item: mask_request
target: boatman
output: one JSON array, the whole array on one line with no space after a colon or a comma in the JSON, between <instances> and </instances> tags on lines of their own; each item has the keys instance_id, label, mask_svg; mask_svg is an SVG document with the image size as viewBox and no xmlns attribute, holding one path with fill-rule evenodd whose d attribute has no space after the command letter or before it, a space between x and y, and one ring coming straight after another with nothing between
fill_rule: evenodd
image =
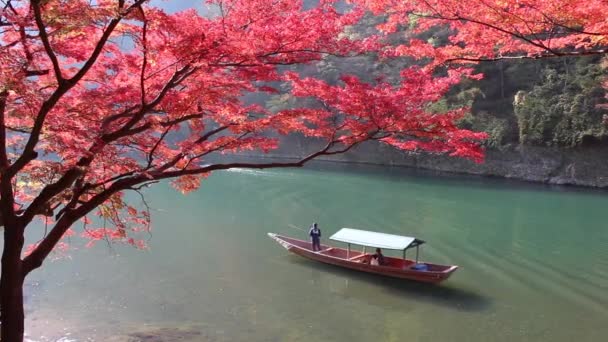
<instances>
[{"instance_id":1,"label":"boatman","mask_svg":"<svg viewBox=\"0 0 608 342\"><path fill-rule=\"evenodd\" d=\"M312 247L313 251L319 251L321 250L320 243L321 231L318 227L317 223L313 223L311 227L310 226L309 234L312 240Z\"/></svg>"}]
</instances>

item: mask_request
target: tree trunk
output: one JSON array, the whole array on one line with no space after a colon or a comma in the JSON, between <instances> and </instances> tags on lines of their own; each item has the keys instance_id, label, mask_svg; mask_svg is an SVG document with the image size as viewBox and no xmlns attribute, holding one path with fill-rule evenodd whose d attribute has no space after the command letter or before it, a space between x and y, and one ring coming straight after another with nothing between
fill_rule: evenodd
<instances>
[{"instance_id":1,"label":"tree trunk","mask_svg":"<svg viewBox=\"0 0 608 342\"><path fill-rule=\"evenodd\" d=\"M9 226L4 226L4 247L1 262L0 289L0 306L1 336L0 340L3 342L22 342L24 337L24 319L23 296L23 287L24 279L23 264L21 258L21 252L24 242L22 231L19 229L13 229Z\"/></svg>"}]
</instances>

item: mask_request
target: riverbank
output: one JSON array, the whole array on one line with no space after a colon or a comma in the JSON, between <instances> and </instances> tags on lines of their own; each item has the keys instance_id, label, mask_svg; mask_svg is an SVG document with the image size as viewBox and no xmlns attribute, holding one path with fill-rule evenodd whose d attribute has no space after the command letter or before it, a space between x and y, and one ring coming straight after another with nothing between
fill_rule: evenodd
<instances>
[{"instance_id":1,"label":"riverbank","mask_svg":"<svg viewBox=\"0 0 608 342\"><path fill-rule=\"evenodd\" d=\"M316 160L350 163L395 166L462 174L498 177L539 183L559 185L569 185L598 188L608 188L608 146L602 145L569 149L562 149L547 147L518 145L499 149L487 149L484 163L479 164L463 159L424 153L407 153L377 142L367 142L344 154L319 158ZM318 146L313 142L300 138L291 138L282 142L281 148L264 155L254 154L246 154L249 156L291 159L304 156Z\"/></svg>"}]
</instances>

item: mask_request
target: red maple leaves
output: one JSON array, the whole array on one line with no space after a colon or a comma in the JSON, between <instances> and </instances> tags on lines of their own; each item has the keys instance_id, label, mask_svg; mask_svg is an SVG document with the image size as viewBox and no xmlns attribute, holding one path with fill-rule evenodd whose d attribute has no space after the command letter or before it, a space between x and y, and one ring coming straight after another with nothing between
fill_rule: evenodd
<instances>
[{"instance_id":1,"label":"red maple leaves","mask_svg":"<svg viewBox=\"0 0 608 342\"><path fill-rule=\"evenodd\" d=\"M381 34L351 39L343 32L363 18L365 8L357 5L347 10L337 11L332 0L305 9L299 0L228 0L208 2L213 14L204 16L192 10L170 14L141 0L127 1L34 1L14 2L0 11L0 50L2 140L7 148L2 153L3 182L14 183L14 197L1 199L22 208L24 226L41 213L57 218L50 233L27 258L44 258L72 224L92 212L113 226L87 229L84 235L93 240L104 238L134 243L128 233L146 227L150 216L129 210L122 193L159 180L175 178L173 185L185 193L197 189L202 179L214 170L230 168L233 164L205 164L208 156L254 150L265 152L277 148L279 142L271 133L289 134L300 133L324 142L324 147L296 163L234 165L243 167L299 166L316 156L341 153L362 142L374 139L405 150L424 150L482 161L483 154L479 144L485 135L460 129L454 123L464 112L464 108L444 113L430 112L429 107L464 77L474 77L468 69L447 70L440 78L430 66L403 69L398 85L380 81L370 85L346 74L338 85L330 85L321 80L282 72L282 66L315 62L329 54L337 56L379 52L389 56ZM293 96L315 98L316 106L271 112L262 106L244 103L245 94L279 91L270 82L287 82Z\"/></svg>"},{"instance_id":2,"label":"red maple leaves","mask_svg":"<svg viewBox=\"0 0 608 342\"><path fill-rule=\"evenodd\" d=\"M361 0L376 13L388 15L387 21L378 27L387 31L394 31L401 25L410 25L414 30L407 31L409 35L445 28L450 28L449 43L438 47L429 41L413 40L403 46L387 49L386 53L390 55L417 55L421 57L433 56L437 65L447 61L456 62L468 62L482 60L493 60L499 58L540 58L550 56L573 56L591 54L605 54L608 41L608 23L604 14L608 8L608 4L602 0L537 1L533 0L489 0L485 1L469 0L436 0L414 1L388 0Z\"/></svg>"}]
</instances>

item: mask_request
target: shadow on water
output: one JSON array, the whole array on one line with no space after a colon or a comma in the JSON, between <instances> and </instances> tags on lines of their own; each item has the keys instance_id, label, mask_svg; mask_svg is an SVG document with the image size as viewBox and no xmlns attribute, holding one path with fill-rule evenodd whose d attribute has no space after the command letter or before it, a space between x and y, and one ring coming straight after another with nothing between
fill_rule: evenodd
<instances>
[{"instance_id":1,"label":"shadow on water","mask_svg":"<svg viewBox=\"0 0 608 342\"><path fill-rule=\"evenodd\" d=\"M318 279L328 274L344 277L346 284L336 291L339 295L365 302L371 305L392 308L401 311L409 311L408 307L419 302L423 302L441 306L454 310L471 312L476 311L483 311L489 309L491 305L490 299L472 291L450 285L448 280L443 284L437 285L380 276L347 269L337 266L317 262L290 255L290 262L309 268L314 271L311 276ZM373 294L373 291L380 291L383 295ZM347 282L353 280L355 284Z\"/></svg>"}]
</instances>

